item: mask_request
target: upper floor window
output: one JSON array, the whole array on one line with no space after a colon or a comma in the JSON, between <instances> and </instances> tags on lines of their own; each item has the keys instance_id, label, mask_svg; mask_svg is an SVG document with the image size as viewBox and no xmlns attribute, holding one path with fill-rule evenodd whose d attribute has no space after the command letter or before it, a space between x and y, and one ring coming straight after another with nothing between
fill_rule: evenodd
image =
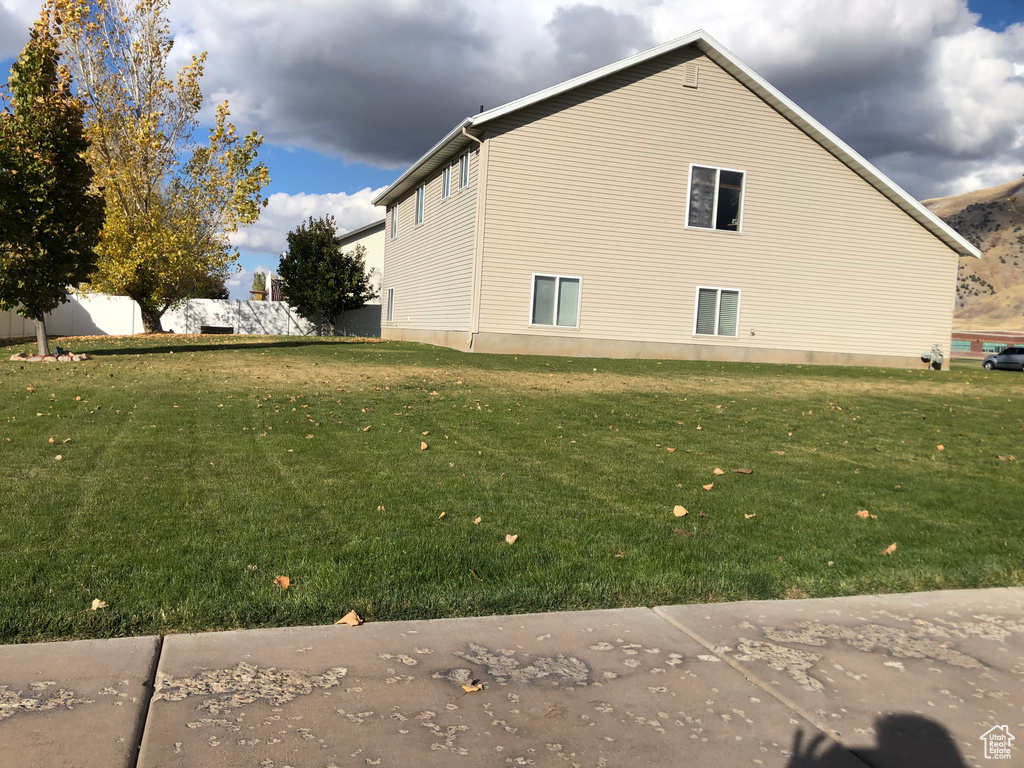
<instances>
[{"instance_id":1,"label":"upper floor window","mask_svg":"<svg viewBox=\"0 0 1024 768\"><path fill-rule=\"evenodd\" d=\"M394 288L390 286L387 290L386 311L386 322L394 322Z\"/></svg>"},{"instance_id":2,"label":"upper floor window","mask_svg":"<svg viewBox=\"0 0 1024 768\"><path fill-rule=\"evenodd\" d=\"M740 231L745 172L695 165L691 165L687 212L687 227L733 231Z\"/></svg>"},{"instance_id":3,"label":"upper floor window","mask_svg":"<svg viewBox=\"0 0 1024 768\"><path fill-rule=\"evenodd\" d=\"M393 239L397 237L398 231L398 224L399 204L395 203L391 209L390 232L390 238Z\"/></svg>"},{"instance_id":4,"label":"upper floor window","mask_svg":"<svg viewBox=\"0 0 1024 768\"><path fill-rule=\"evenodd\" d=\"M442 199L446 199L450 196L451 190L451 172L452 168L450 164L444 167L442 171L442 175L441 179L442 183Z\"/></svg>"},{"instance_id":5,"label":"upper floor window","mask_svg":"<svg viewBox=\"0 0 1024 768\"><path fill-rule=\"evenodd\" d=\"M416 192L415 224L419 225L423 223L424 217L425 191L425 185L421 185Z\"/></svg>"},{"instance_id":6,"label":"upper floor window","mask_svg":"<svg viewBox=\"0 0 1024 768\"><path fill-rule=\"evenodd\" d=\"M459 158L459 189L466 188L469 184L469 175L470 153L466 152Z\"/></svg>"}]
</instances>

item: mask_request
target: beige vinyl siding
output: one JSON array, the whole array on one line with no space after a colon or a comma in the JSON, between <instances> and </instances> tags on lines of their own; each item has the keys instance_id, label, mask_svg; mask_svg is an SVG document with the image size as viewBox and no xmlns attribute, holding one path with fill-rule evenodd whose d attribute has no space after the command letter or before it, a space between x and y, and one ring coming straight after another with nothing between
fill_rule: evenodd
<instances>
[{"instance_id":1,"label":"beige vinyl siding","mask_svg":"<svg viewBox=\"0 0 1024 768\"><path fill-rule=\"evenodd\" d=\"M463 189L457 189L457 176L453 176L452 192L446 200L441 198L441 168L426 180L423 223L415 226L416 190L412 190L399 202L398 233L396 238L390 239L392 207L388 210L385 231L383 288L395 288L394 322L383 322L383 328L441 331L469 331L472 288L477 190L478 151L471 154L469 186ZM458 173L458 156L452 173Z\"/></svg>"},{"instance_id":2,"label":"beige vinyl siding","mask_svg":"<svg viewBox=\"0 0 1024 768\"><path fill-rule=\"evenodd\" d=\"M351 237L341 236L341 250L346 253L355 249L357 245L361 245L365 248L364 261L365 269L369 274L372 269L371 283L378 296L367 304L379 305L383 303L383 270L385 231L385 227L382 225Z\"/></svg>"},{"instance_id":3,"label":"beige vinyl siding","mask_svg":"<svg viewBox=\"0 0 1024 768\"><path fill-rule=\"evenodd\" d=\"M957 256L842 163L693 47L673 52L496 121L489 127L487 197L480 295L479 332L857 353L915 356L934 343L949 343ZM685 228L689 164L745 171L741 233ZM583 279L579 329L528 327L532 273L580 275ZM693 335L696 286L741 289L742 299L737 338ZM700 69L698 89L684 87L685 62L695 60Z\"/></svg>"}]
</instances>

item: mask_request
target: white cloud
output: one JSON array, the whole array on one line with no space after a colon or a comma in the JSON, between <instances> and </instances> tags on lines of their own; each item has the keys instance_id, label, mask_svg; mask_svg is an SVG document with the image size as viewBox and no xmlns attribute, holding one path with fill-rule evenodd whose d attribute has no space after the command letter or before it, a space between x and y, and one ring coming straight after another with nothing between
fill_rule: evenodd
<instances>
[{"instance_id":1,"label":"white cloud","mask_svg":"<svg viewBox=\"0 0 1024 768\"><path fill-rule=\"evenodd\" d=\"M275 193L269 197L267 206L262 210L258 222L231 236L231 242L236 248L278 256L287 249L286 234L311 217L320 218L328 214L334 216L340 234L383 218L383 209L373 206L371 201L380 191L366 188L352 194L295 194Z\"/></svg>"}]
</instances>

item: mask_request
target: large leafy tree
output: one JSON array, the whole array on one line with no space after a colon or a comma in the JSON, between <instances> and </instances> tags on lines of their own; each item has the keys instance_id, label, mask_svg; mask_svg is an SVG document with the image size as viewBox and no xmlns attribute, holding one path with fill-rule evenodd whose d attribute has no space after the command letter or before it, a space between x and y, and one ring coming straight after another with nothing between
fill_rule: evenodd
<instances>
[{"instance_id":1,"label":"large leafy tree","mask_svg":"<svg viewBox=\"0 0 1024 768\"><path fill-rule=\"evenodd\" d=\"M225 279L239 254L230 245L229 234L257 220L269 174L257 155L263 139L254 131L241 138L230 121L227 102L217 105L205 146L193 139L203 98L200 87L206 53L196 55L175 76L166 70L173 43L166 15L169 0L50 0L57 12L61 40L86 109L86 127L92 143L90 161L106 194L107 215L99 249L100 258L89 288L129 296L139 303L147 332L160 332L160 317L171 307L196 293L196 287Z\"/></svg>"},{"instance_id":2,"label":"large leafy tree","mask_svg":"<svg viewBox=\"0 0 1024 768\"><path fill-rule=\"evenodd\" d=\"M10 80L4 88L0 118L0 310L16 308L20 315L35 321L39 355L49 354L43 315L67 300L67 288L87 279L96 262L95 248L103 221L103 196L90 191L94 175L85 157L89 145L84 132L82 107L71 91L68 71L60 66L58 46L53 34L51 14L46 9L31 31L29 41L11 70Z\"/></svg>"},{"instance_id":3,"label":"large leafy tree","mask_svg":"<svg viewBox=\"0 0 1024 768\"><path fill-rule=\"evenodd\" d=\"M299 314L312 321L323 320L328 324L330 334L334 336L337 319L346 311L360 308L377 295L370 282L370 274L365 271L365 248L360 245L348 252L342 252L334 218L329 214L321 219L311 218L287 234L288 251L280 257L279 274L283 282L283 295Z\"/></svg>"}]
</instances>

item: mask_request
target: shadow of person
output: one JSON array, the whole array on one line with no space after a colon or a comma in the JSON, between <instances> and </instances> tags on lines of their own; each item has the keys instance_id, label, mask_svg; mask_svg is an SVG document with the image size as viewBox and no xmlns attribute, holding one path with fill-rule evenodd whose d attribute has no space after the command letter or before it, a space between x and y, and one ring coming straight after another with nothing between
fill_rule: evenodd
<instances>
[{"instance_id":1,"label":"shadow of person","mask_svg":"<svg viewBox=\"0 0 1024 768\"><path fill-rule=\"evenodd\" d=\"M951 734L939 723L921 716L905 714L895 714L876 719L877 746L873 748L847 750L819 733L806 741L802 728L795 733L788 768L839 768L854 764L849 758L850 751L863 763L875 768L904 768L908 766L927 766L931 768L967 768Z\"/></svg>"}]
</instances>

